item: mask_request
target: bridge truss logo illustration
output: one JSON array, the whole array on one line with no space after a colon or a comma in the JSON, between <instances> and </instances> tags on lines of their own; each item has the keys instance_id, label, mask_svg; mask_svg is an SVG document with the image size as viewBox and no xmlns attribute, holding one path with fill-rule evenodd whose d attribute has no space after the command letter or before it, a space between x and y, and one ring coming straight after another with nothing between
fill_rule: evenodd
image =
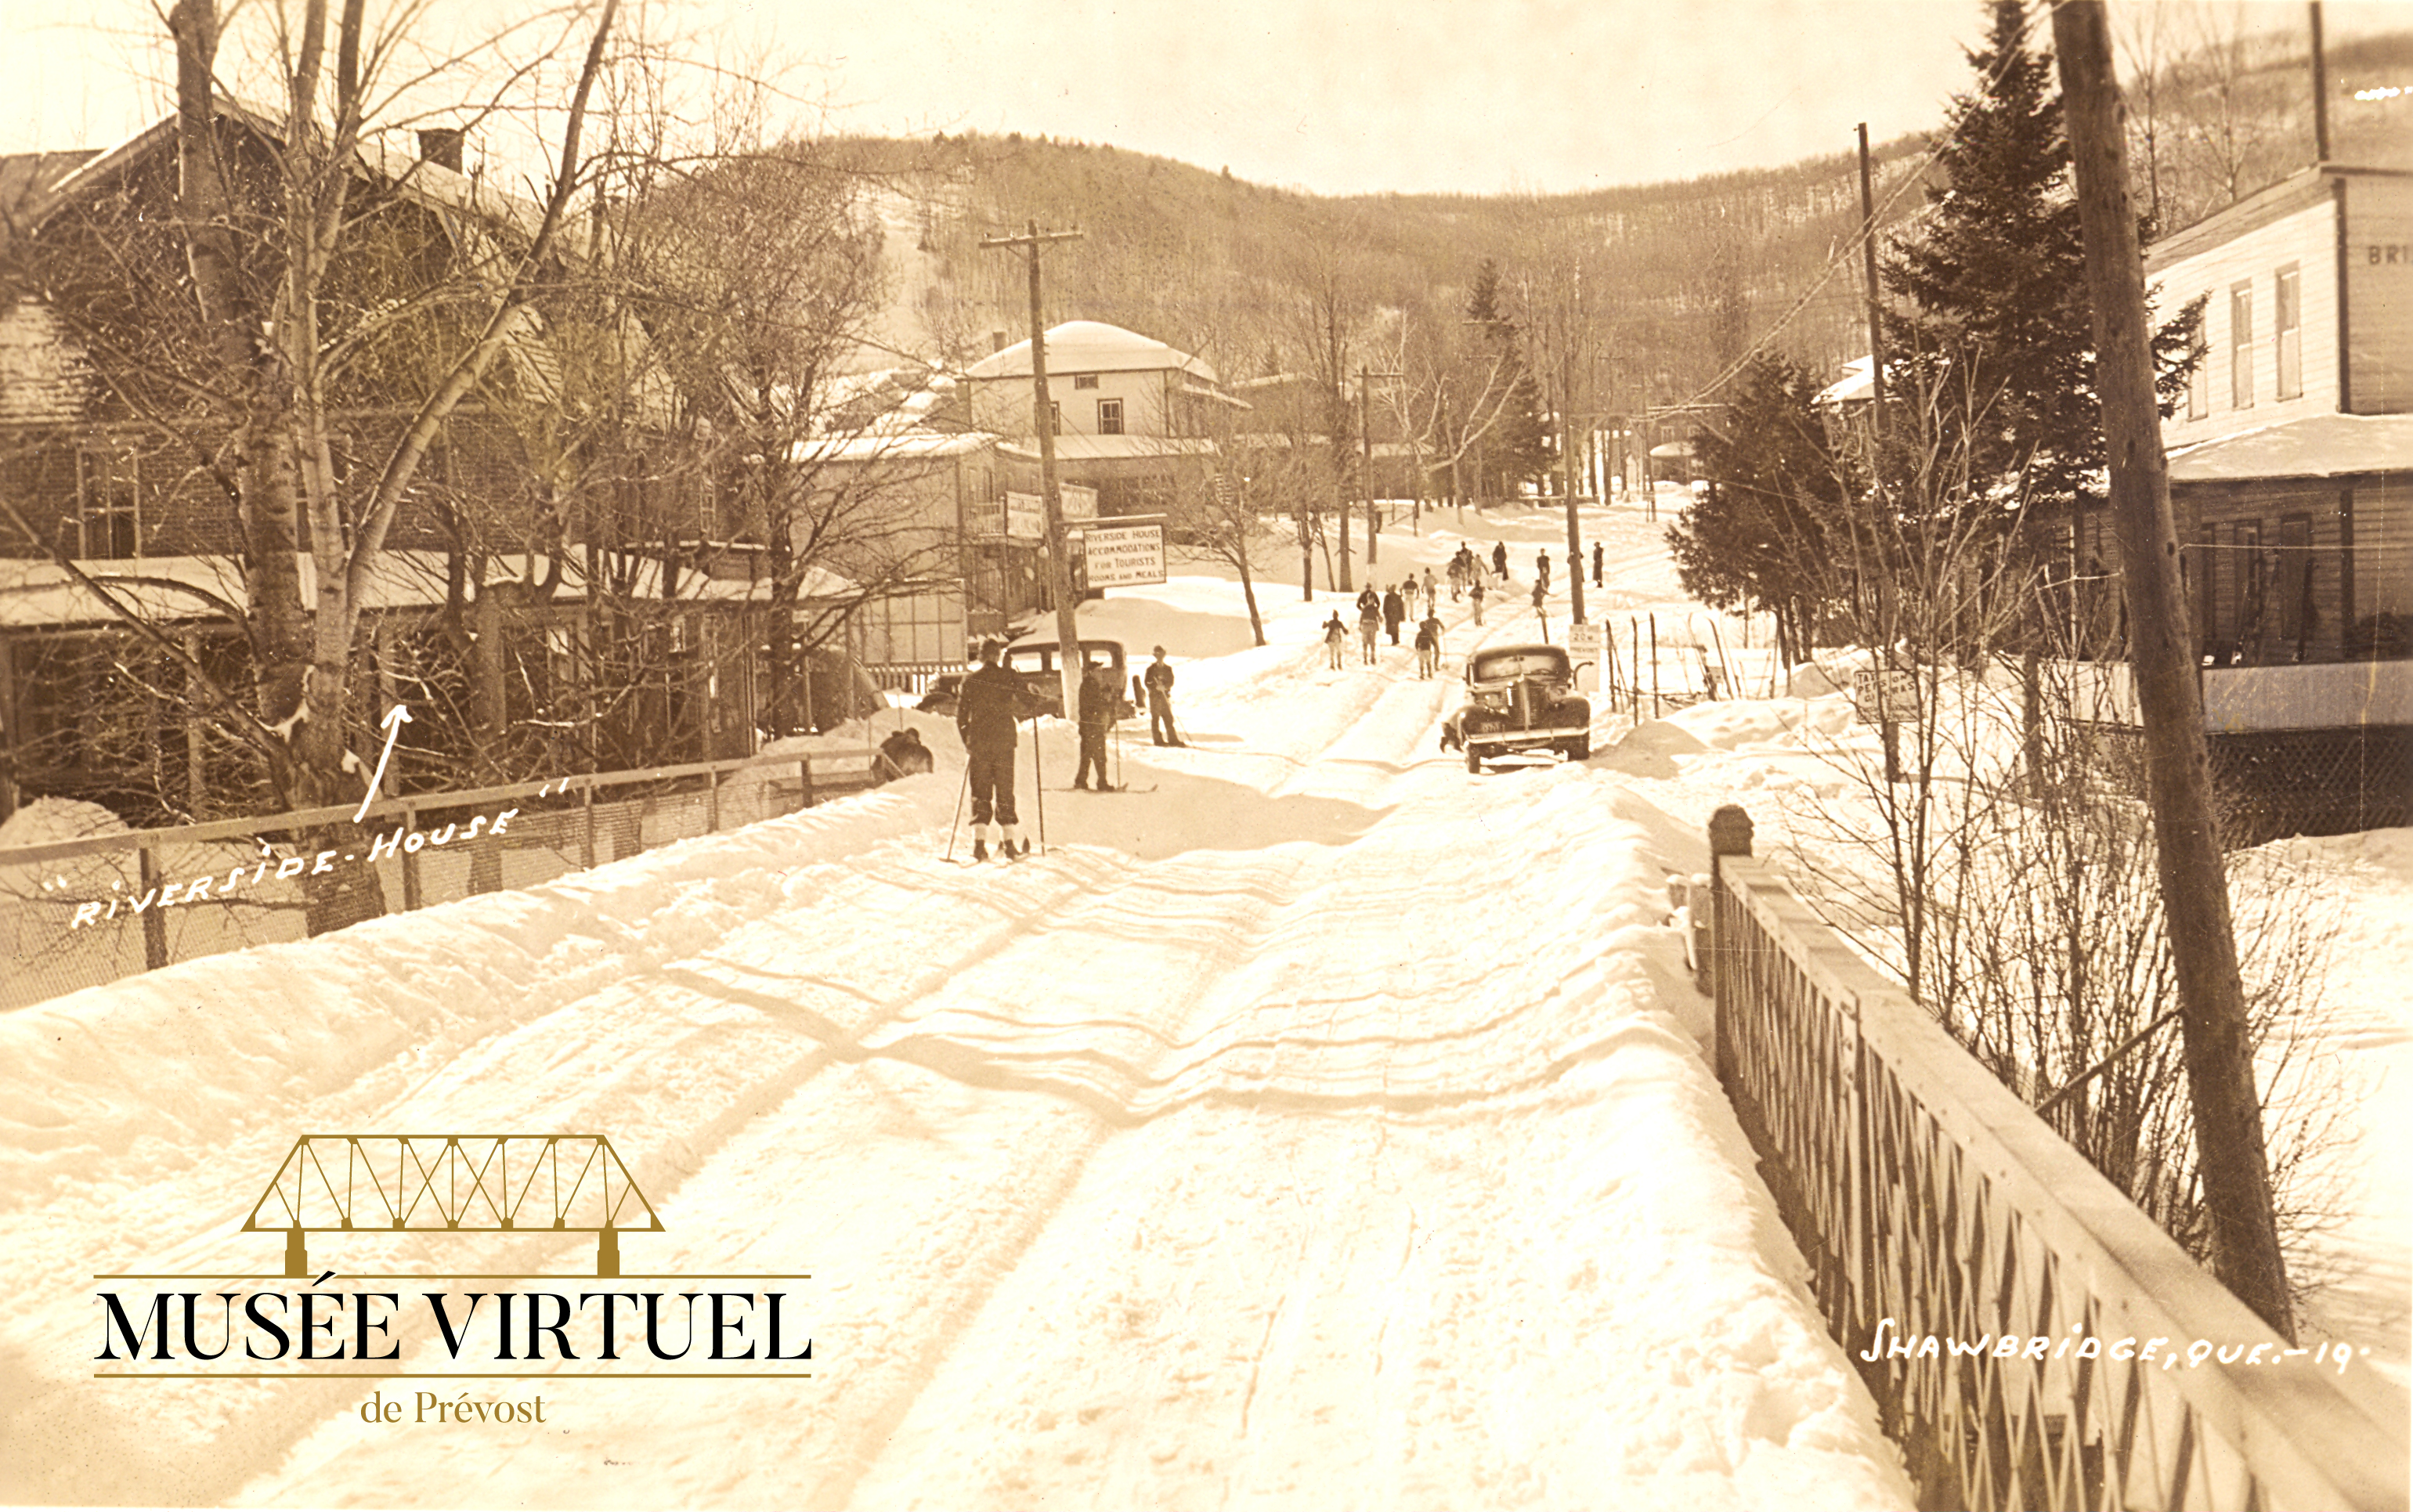
<instances>
[{"instance_id":1,"label":"bridge truss logo illustration","mask_svg":"<svg viewBox=\"0 0 2413 1512\"><path fill-rule=\"evenodd\" d=\"M664 1226L607 1137L600 1134L305 1134L298 1137L243 1225L244 1231L284 1231L286 1276L309 1276L308 1235L353 1232L456 1232L596 1233L598 1277L620 1274L618 1234L629 1231L661 1232Z\"/></svg>"}]
</instances>

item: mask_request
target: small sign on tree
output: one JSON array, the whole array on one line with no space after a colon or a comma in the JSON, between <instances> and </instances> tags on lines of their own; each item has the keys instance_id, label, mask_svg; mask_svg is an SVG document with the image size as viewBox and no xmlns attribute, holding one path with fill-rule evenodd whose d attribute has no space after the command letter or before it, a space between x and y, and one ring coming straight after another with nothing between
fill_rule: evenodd
<instances>
[{"instance_id":1,"label":"small sign on tree","mask_svg":"<svg viewBox=\"0 0 2413 1512\"><path fill-rule=\"evenodd\" d=\"M1867 668L1854 672L1851 693L1858 724L1876 724L1915 720L1917 716L1917 692L1913 670L1901 668Z\"/></svg>"}]
</instances>

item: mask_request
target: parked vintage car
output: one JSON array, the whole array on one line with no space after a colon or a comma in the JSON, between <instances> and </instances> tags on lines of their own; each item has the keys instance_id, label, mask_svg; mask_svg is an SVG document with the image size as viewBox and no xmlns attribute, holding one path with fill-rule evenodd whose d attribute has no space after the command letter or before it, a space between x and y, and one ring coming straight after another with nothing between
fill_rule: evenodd
<instances>
[{"instance_id":1,"label":"parked vintage car","mask_svg":"<svg viewBox=\"0 0 2413 1512\"><path fill-rule=\"evenodd\" d=\"M1058 642L1028 638L1006 648L999 663L1021 677L1029 692L1029 705L1037 712L1059 717L1063 714L1060 680L1058 674ZM1116 694L1116 719L1129 719L1137 713L1131 697L1125 648L1119 641L1085 639L1079 643L1084 660L1103 662ZM933 679L916 707L924 711L952 716L956 705L956 694L966 674L944 674Z\"/></svg>"},{"instance_id":2,"label":"parked vintage car","mask_svg":"<svg viewBox=\"0 0 2413 1512\"><path fill-rule=\"evenodd\" d=\"M1487 645L1470 654L1466 667L1467 703L1444 722L1442 739L1443 750L1463 749L1470 772L1480 771L1485 761L1513 753L1546 749L1558 751L1574 761L1589 757L1591 712L1589 701L1572 691L1575 674L1564 647L1542 644Z\"/></svg>"}]
</instances>

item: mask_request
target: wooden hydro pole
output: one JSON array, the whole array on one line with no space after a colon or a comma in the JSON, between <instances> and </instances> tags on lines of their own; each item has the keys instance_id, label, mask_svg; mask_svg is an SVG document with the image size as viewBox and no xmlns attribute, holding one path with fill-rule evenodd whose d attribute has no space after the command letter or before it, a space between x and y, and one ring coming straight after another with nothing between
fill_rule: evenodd
<instances>
[{"instance_id":1,"label":"wooden hydro pole","mask_svg":"<svg viewBox=\"0 0 2413 1512\"><path fill-rule=\"evenodd\" d=\"M1402 372L1372 371L1361 366L1359 370L1358 413L1361 446L1361 485L1365 507L1367 528L1367 562L1369 569L1377 564L1377 541L1380 526L1373 487L1373 472L1371 463L1369 398L1370 381L1377 378L1389 380L1403 378ZM1347 548L1346 524L1344 519L1342 551L1345 563ZM1375 586L1369 571L1369 586Z\"/></svg>"},{"instance_id":2,"label":"wooden hydro pole","mask_svg":"<svg viewBox=\"0 0 2413 1512\"><path fill-rule=\"evenodd\" d=\"M2141 257L2124 163L2123 113L2103 0L2064 0L2053 10L2053 35L2083 234L2110 473L2110 510L2118 541L2131 626L2133 668L2143 727L2159 881L2172 954L2199 1169L2210 1220L2213 1274L2277 1332L2293 1342L2292 1310L2276 1226L2230 911L2213 812L2204 720L2160 435Z\"/></svg>"},{"instance_id":3,"label":"wooden hydro pole","mask_svg":"<svg viewBox=\"0 0 2413 1512\"><path fill-rule=\"evenodd\" d=\"M1077 624L1056 459L1054 416L1049 391L1045 357L1041 249L1044 244L1080 239L1084 233L1078 230L1042 232L1033 218L1023 235L983 238L981 247L1017 247L1027 250L1033 394L1033 423L1039 445L1051 586L1058 634L1058 666L1065 719L1077 719L1081 666Z\"/></svg>"},{"instance_id":4,"label":"wooden hydro pole","mask_svg":"<svg viewBox=\"0 0 2413 1512\"><path fill-rule=\"evenodd\" d=\"M1873 435L1882 437L1886 423L1887 397L1877 251L1877 224L1873 194L1871 163L1866 123L1856 126L1862 223L1862 253L1866 311L1872 368ZM1880 615L1885 636L1885 665L1891 668L1899 647L1892 597L1897 592L1892 563L1885 548L1886 533L1879 529L1872 544L1879 558L1873 565L1884 607ZM1903 781L1898 718L1880 720L1886 780L1890 784ZM1891 712L1881 695L1880 713Z\"/></svg>"}]
</instances>

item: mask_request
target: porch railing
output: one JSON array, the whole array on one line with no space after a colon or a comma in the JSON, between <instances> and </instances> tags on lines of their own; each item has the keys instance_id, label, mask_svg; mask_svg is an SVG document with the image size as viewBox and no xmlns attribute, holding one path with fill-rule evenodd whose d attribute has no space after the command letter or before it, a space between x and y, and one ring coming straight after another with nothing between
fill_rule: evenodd
<instances>
[{"instance_id":1,"label":"porch railing","mask_svg":"<svg viewBox=\"0 0 2413 1512\"><path fill-rule=\"evenodd\" d=\"M2405 1399L2348 1345L2290 1346L2200 1267L2133 1204L1822 922L1768 864L1749 857L1749 819L1728 808L1712 823L1717 1067L1786 1223L1812 1268L1813 1292L1833 1334L1855 1358L1929 1506L1980 1508L2403 1508L2408 1502Z\"/></svg>"}]
</instances>

